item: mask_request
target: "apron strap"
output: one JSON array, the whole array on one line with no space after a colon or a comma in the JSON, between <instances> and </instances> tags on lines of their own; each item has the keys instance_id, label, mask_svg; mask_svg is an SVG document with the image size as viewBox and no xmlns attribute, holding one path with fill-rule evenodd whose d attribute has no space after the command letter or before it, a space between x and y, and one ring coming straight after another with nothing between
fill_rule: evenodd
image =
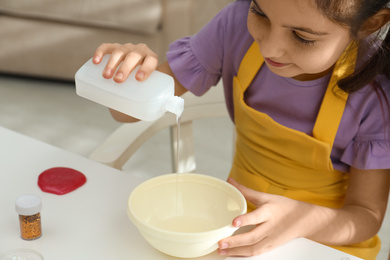
<instances>
[{"instance_id":1,"label":"apron strap","mask_svg":"<svg viewBox=\"0 0 390 260\"><path fill-rule=\"evenodd\" d=\"M319 111L313 130L313 137L329 144L331 149L332 148L341 119L343 115L348 97L348 93L344 92L338 87L337 83L340 79L352 74L355 68L357 53L357 46L352 42L351 42L336 63L328 86Z\"/></svg>"},{"instance_id":2,"label":"apron strap","mask_svg":"<svg viewBox=\"0 0 390 260\"><path fill-rule=\"evenodd\" d=\"M259 47L256 41L254 41L246 53L240 65L238 70L237 77L244 91L246 90L257 74L264 61L264 59L261 54L259 48Z\"/></svg>"},{"instance_id":3,"label":"apron strap","mask_svg":"<svg viewBox=\"0 0 390 260\"><path fill-rule=\"evenodd\" d=\"M353 73L355 68L357 53L357 47L355 42L351 42L336 63L328 86L321 105L313 130L313 137L329 144L331 149L333 146L334 140L343 114L348 97L348 93L344 92L338 87L337 83L340 79ZM261 67L264 61L256 41L254 41L246 53L238 69L237 77L243 89L242 91L245 91L251 83Z\"/></svg>"}]
</instances>

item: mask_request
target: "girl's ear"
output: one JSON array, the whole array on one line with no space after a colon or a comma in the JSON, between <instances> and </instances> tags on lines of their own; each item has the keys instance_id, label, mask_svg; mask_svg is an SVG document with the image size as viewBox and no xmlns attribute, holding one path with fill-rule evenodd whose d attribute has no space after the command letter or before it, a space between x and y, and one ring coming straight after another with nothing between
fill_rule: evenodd
<instances>
[{"instance_id":1,"label":"girl's ear","mask_svg":"<svg viewBox=\"0 0 390 260\"><path fill-rule=\"evenodd\" d=\"M362 39L370 35L378 30L390 21L390 8L384 8L374 15L366 20L362 25L359 31L358 36L359 39Z\"/></svg>"}]
</instances>

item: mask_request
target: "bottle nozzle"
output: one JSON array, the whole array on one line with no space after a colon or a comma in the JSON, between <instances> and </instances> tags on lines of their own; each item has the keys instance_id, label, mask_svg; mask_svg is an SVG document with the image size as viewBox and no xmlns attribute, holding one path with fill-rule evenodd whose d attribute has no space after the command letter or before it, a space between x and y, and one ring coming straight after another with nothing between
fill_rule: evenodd
<instances>
[{"instance_id":1,"label":"bottle nozzle","mask_svg":"<svg viewBox=\"0 0 390 260\"><path fill-rule=\"evenodd\" d=\"M170 112L175 114L178 118L179 117L182 115L184 108L184 99L178 96L174 96L167 100L166 106L165 104L165 109Z\"/></svg>"}]
</instances>

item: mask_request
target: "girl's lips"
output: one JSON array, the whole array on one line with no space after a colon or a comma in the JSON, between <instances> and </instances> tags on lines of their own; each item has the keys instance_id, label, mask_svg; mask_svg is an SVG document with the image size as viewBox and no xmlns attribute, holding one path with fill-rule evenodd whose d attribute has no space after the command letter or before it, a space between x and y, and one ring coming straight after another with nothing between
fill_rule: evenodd
<instances>
[{"instance_id":1,"label":"girl's lips","mask_svg":"<svg viewBox=\"0 0 390 260\"><path fill-rule=\"evenodd\" d=\"M266 62L272 66L275 67L283 67L289 65L288 63L279 63L272 60L268 58L265 58Z\"/></svg>"}]
</instances>

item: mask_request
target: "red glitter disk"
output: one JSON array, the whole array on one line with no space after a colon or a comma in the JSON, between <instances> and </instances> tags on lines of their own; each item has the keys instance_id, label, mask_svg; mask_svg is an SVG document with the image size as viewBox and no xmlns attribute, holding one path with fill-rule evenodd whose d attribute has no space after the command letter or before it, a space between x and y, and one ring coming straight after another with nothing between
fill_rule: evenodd
<instances>
[{"instance_id":1,"label":"red glitter disk","mask_svg":"<svg viewBox=\"0 0 390 260\"><path fill-rule=\"evenodd\" d=\"M70 168L62 167L54 167L56 168L51 168L41 173L38 178L38 185L42 191L59 195L63 195L73 191L82 186L86 181L85 175L78 171Z\"/></svg>"}]
</instances>

